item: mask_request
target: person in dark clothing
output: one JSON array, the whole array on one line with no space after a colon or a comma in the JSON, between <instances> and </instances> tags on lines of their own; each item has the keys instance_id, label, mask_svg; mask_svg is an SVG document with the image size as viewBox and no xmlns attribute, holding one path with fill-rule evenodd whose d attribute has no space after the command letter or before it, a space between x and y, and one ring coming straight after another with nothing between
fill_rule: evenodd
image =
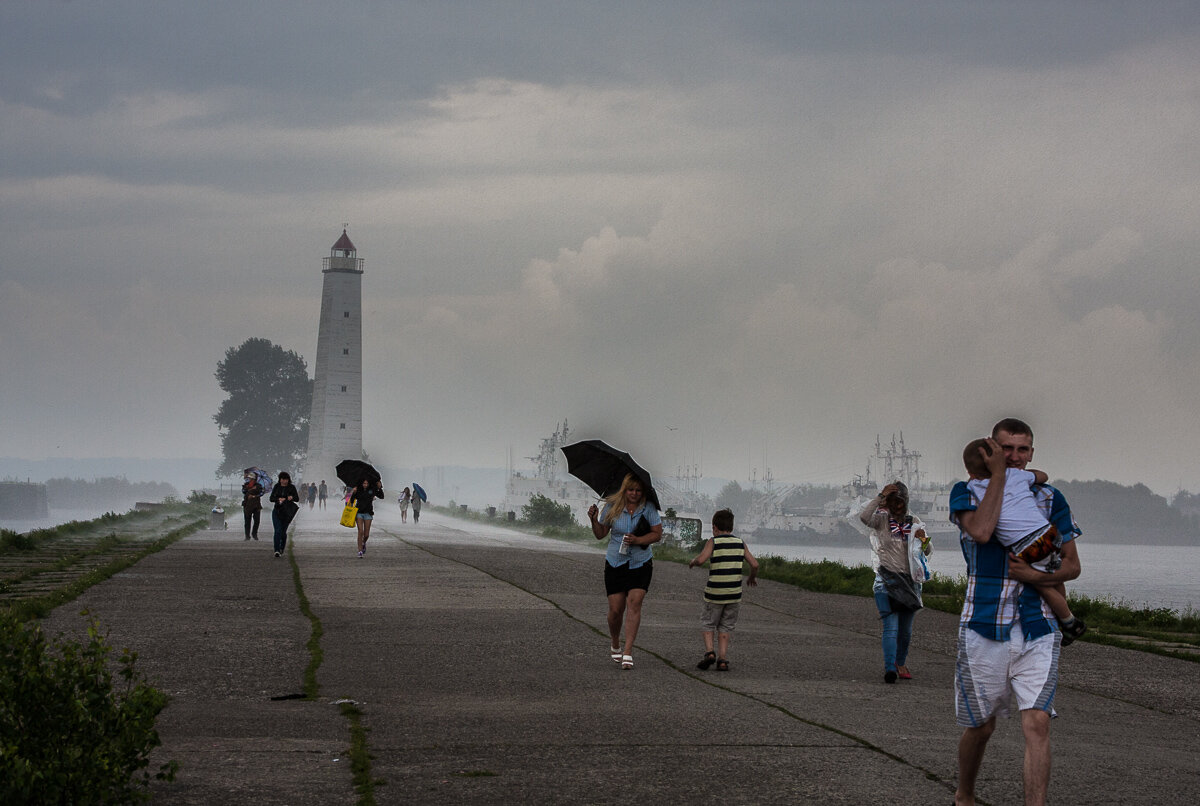
<instances>
[{"instance_id":1,"label":"person in dark clothing","mask_svg":"<svg viewBox=\"0 0 1200 806\"><path fill-rule=\"evenodd\" d=\"M249 476L245 481L242 487L243 500L242 507L244 512L245 540L257 540L262 507L261 498L265 491L255 476Z\"/></svg>"},{"instance_id":2,"label":"person in dark clothing","mask_svg":"<svg viewBox=\"0 0 1200 806\"><path fill-rule=\"evenodd\" d=\"M364 478L358 486L354 488L350 496L349 503L358 508L356 519L357 533L358 558L362 558L364 555L373 517L373 503L375 498L384 498L385 496L381 481L375 481L373 485L369 479Z\"/></svg>"},{"instance_id":3,"label":"person in dark clothing","mask_svg":"<svg viewBox=\"0 0 1200 806\"><path fill-rule=\"evenodd\" d=\"M288 527L298 511L299 507L300 493L297 487L291 483L290 474L285 471L279 474L278 480L271 491L269 499L274 505L272 516L274 528L274 557L280 557L286 546L287 532Z\"/></svg>"}]
</instances>

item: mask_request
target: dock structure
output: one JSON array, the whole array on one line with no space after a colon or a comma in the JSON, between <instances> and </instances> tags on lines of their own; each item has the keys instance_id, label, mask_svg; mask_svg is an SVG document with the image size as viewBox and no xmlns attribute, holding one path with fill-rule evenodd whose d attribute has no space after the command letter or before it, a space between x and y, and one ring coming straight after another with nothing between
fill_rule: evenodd
<instances>
[{"instance_id":1,"label":"dock structure","mask_svg":"<svg viewBox=\"0 0 1200 806\"><path fill-rule=\"evenodd\" d=\"M217 532L199 531L86 592L44 620L47 632L83 631L82 608L98 618L115 646L136 650L139 667L172 698L157 724L163 741L151 768L171 758L181 763L175 783L154 783L155 803L348 804L360 802L351 770L351 729L366 739L374 801L381 804L601 804L719 802L735 804L947 803L953 799L958 738L952 696L958 617L926 610L917 615L908 664L914 679L887 686L883 681L878 612L869 598L821 594L766 580L746 591L727 672L699 671L702 572L660 559L645 603L633 670L623 672L609 657L601 552L596 546L547 539L427 511L418 524L400 522L399 509L379 503L366 557L357 559L353 532L338 526L336 512L300 511L287 557L273 558L269 543L245 542ZM1054 757L1049 802L1082 804L1200 803L1200 664L1079 641L1062 653L1051 738ZM1000 720L977 783L981 803L1020 804L1023 743L1019 719ZM302 698L314 622L320 622L316 699Z\"/></svg>"}]
</instances>

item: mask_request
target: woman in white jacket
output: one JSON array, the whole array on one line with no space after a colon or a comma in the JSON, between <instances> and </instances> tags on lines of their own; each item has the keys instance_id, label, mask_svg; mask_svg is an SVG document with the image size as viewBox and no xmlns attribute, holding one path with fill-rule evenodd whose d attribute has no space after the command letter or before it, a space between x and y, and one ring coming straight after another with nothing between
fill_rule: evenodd
<instances>
[{"instance_id":1,"label":"woman in white jacket","mask_svg":"<svg viewBox=\"0 0 1200 806\"><path fill-rule=\"evenodd\" d=\"M921 586L929 577L928 567L923 558L931 553L932 548L923 523L908 513L909 494L907 486L898 480L885 486L859 513L859 520L869 528L876 576L873 589L882 624L882 646L884 658L884 681L890 684L899 679L912 679L906 663L915 612L921 608Z\"/></svg>"}]
</instances>

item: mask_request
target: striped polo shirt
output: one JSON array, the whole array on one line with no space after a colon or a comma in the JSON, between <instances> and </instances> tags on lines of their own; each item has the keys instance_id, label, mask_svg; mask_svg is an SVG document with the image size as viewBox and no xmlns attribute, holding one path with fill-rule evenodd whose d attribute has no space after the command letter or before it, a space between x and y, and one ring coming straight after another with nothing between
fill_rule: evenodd
<instances>
[{"instance_id":1,"label":"striped polo shirt","mask_svg":"<svg viewBox=\"0 0 1200 806\"><path fill-rule=\"evenodd\" d=\"M708 580L704 594L704 601L721 604L728 604L740 601L742 590L742 579L741 574L745 549L743 541L734 535L722 535L713 537L714 548L710 559L710 567Z\"/></svg>"}]
</instances>

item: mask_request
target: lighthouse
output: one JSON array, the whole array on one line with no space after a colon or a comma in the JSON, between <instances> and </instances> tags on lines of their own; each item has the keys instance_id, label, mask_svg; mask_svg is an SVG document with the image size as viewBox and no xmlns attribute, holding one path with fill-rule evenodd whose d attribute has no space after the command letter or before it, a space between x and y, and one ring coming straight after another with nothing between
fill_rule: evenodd
<instances>
[{"instance_id":1,"label":"lighthouse","mask_svg":"<svg viewBox=\"0 0 1200 806\"><path fill-rule=\"evenodd\" d=\"M341 459L362 459L362 349L361 282L364 261L359 257L345 229L331 249L330 256L323 259L323 284L309 432L309 442L303 477L305 483L325 480L337 490L335 467Z\"/></svg>"}]
</instances>

